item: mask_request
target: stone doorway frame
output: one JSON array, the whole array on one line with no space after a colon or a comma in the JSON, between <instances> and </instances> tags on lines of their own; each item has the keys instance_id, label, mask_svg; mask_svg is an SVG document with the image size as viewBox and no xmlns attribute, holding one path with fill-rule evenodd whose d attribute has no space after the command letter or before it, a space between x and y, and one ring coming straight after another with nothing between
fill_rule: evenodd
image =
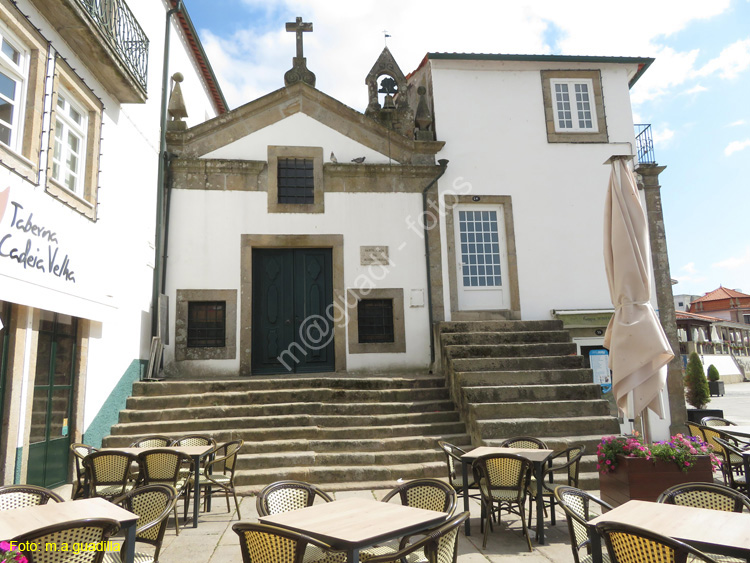
<instances>
[{"instance_id":1,"label":"stone doorway frame","mask_svg":"<svg viewBox=\"0 0 750 563\"><path fill-rule=\"evenodd\" d=\"M346 310L346 294L344 284L344 276L343 235L303 235L246 234L241 236L241 248L240 315L240 329L239 333L240 351L240 376L252 375L251 363L252 335L252 252L254 248L265 249L328 248L332 249L332 273L333 301L332 320L334 324L334 368L337 372L346 371L346 318L338 318L342 310Z\"/></svg>"}]
</instances>

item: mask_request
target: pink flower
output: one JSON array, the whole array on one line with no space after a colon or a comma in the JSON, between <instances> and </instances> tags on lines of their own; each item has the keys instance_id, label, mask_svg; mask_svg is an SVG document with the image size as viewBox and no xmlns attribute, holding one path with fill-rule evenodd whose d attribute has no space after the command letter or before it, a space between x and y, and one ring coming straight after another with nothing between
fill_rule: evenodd
<instances>
[{"instance_id":1,"label":"pink flower","mask_svg":"<svg viewBox=\"0 0 750 563\"><path fill-rule=\"evenodd\" d=\"M6 541L0 541L0 550L6 551L10 551L11 549L10 543Z\"/></svg>"}]
</instances>

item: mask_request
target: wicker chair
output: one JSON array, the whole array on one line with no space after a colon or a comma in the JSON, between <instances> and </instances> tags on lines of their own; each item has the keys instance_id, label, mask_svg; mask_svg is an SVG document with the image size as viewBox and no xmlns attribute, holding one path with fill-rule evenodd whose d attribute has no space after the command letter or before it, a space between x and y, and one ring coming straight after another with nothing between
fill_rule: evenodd
<instances>
[{"instance_id":1,"label":"wicker chair","mask_svg":"<svg viewBox=\"0 0 750 563\"><path fill-rule=\"evenodd\" d=\"M87 497L103 497L109 500L122 495L135 487L136 483L133 478L140 470L140 462L137 455L126 452L110 450L102 450L91 453L82 459L85 473L86 490L84 494ZM134 465L139 471L133 470Z\"/></svg>"},{"instance_id":2,"label":"wicker chair","mask_svg":"<svg viewBox=\"0 0 750 563\"><path fill-rule=\"evenodd\" d=\"M240 508L235 489L234 480L238 454L245 442L241 439L220 444L213 452L216 457L207 463L205 468L201 470L201 488L205 488L204 497L204 507L208 507L208 493L223 492L226 499L228 512L231 511L228 494L232 494L239 519L241 519Z\"/></svg>"},{"instance_id":3,"label":"wicker chair","mask_svg":"<svg viewBox=\"0 0 750 563\"><path fill-rule=\"evenodd\" d=\"M566 486L578 488L580 461L585 451L585 444L568 448L549 458L547 467L543 473L543 502L545 506L550 506L550 521L552 525L556 524L554 487L556 486L555 475L561 474L565 480ZM537 486L536 481L533 477L528 486L529 504L528 527L532 525L533 510L536 504ZM564 459L562 464L555 465L555 460ZM562 484L558 480L557 485Z\"/></svg>"},{"instance_id":4,"label":"wicker chair","mask_svg":"<svg viewBox=\"0 0 750 563\"><path fill-rule=\"evenodd\" d=\"M510 454L493 454L481 456L474 460L472 467L482 495L482 524L484 528L483 548L486 548L488 531L492 526L492 513L497 512L499 523L501 510L519 515L530 551L532 551L531 541L526 523L524 506L530 478L532 471L532 462L518 455Z\"/></svg>"},{"instance_id":5,"label":"wicker chair","mask_svg":"<svg viewBox=\"0 0 750 563\"><path fill-rule=\"evenodd\" d=\"M177 491L177 498L184 497L184 514L183 521L187 520L187 515L189 503L189 480L179 471L184 464L190 464L192 461L190 456L182 452L169 449L157 449L145 450L138 455L141 465L140 481L142 485L159 484L171 485ZM173 506L176 534L180 535L179 530L176 502Z\"/></svg>"},{"instance_id":6,"label":"wicker chair","mask_svg":"<svg viewBox=\"0 0 750 563\"><path fill-rule=\"evenodd\" d=\"M696 482L675 485L667 489L657 498L657 502L717 510L740 512L750 512L750 498L729 487L712 483Z\"/></svg>"},{"instance_id":7,"label":"wicker chair","mask_svg":"<svg viewBox=\"0 0 750 563\"><path fill-rule=\"evenodd\" d=\"M689 431L690 436L696 437L701 439L701 440L705 441L705 437L701 429L700 425L693 422L685 422L686 425Z\"/></svg>"},{"instance_id":8,"label":"wicker chair","mask_svg":"<svg viewBox=\"0 0 750 563\"><path fill-rule=\"evenodd\" d=\"M510 438L500 444L500 447L534 449L548 449L548 448L545 442L537 438L524 436L520 436L516 437Z\"/></svg>"},{"instance_id":9,"label":"wicker chair","mask_svg":"<svg viewBox=\"0 0 750 563\"><path fill-rule=\"evenodd\" d=\"M720 437L715 437L714 441L718 446L723 457L722 468L726 484L733 489L739 490L745 494L750 494L747 478L750 471L750 462L743 455L737 444L732 441L725 435Z\"/></svg>"},{"instance_id":10,"label":"wicker chair","mask_svg":"<svg viewBox=\"0 0 750 563\"><path fill-rule=\"evenodd\" d=\"M449 516L453 514L456 504L456 492L450 484L438 479L424 478L404 482L390 491L382 498L382 502L388 502L398 495L402 505L441 512L445 512Z\"/></svg>"},{"instance_id":11,"label":"wicker chair","mask_svg":"<svg viewBox=\"0 0 750 563\"><path fill-rule=\"evenodd\" d=\"M469 512L464 512L452 518L453 519L439 527L424 533L424 537L416 542L401 547L399 551L366 559L368 563L394 563L411 562L417 560L425 560L429 563L456 563L457 557L458 534L460 526L469 516Z\"/></svg>"},{"instance_id":12,"label":"wicker chair","mask_svg":"<svg viewBox=\"0 0 750 563\"><path fill-rule=\"evenodd\" d=\"M50 490L39 486L23 484L15 484L13 485L0 486L0 511L17 509L31 506L44 505L51 501L58 503L65 500L59 495Z\"/></svg>"},{"instance_id":13,"label":"wicker chair","mask_svg":"<svg viewBox=\"0 0 750 563\"><path fill-rule=\"evenodd\" d=\"M13 538L16 544L27 548L21 552L30 563L67 563L73 561L77 563L101 563L105 550L81 550L77 555L72 551L61 551L48 548L48 544L54 544L60 546L64 543L70 545L88 545L106 541L121 528L118 521L110 519L96 519L93 518L66 522L40 528Z\"/></svg>"},{"instance_id":14,"label":"wicker chair","mask_svg":"<svg viewBox=\"0 0 750 563\"><path fill-rule=\"evenodd\" d=\"M136 522L135 541L151 545L154 549L153 555L141 552L134 553L134 560L138 563L158 563L159 556L168 522L169 514L173 511L177 496L177 492L171 485L161 484L153 484L139 487L112 501L125 509L138 515L138 521ZM106 563L121 563L125 556L110 551L105 557Z\"/></svg>"},{"instance_id":15,"label":"wicker chair","mask_svg":"<svg viewBox=\"0 0 750 563\"><path fill-rule=\"evenodd\" d=\"M291 480L285 480L272 483L261 490L256 499L256 508L259 516L266 516L281 513L306 507L313 505L317 498L330 503L333 499L315 485L301 481Z\"/></svg>"},{"instance_id":16,"label":"wicker chair","mask_svg":"<svg viewBox=\"0 0 750 563\"><path fill-rule=\"evenodd\" d=\"M166 447L171 445L172 439L169 437L161 435L150 435L139 439L130 444L130 447L142 448L159 447Z\"/></svg>"},{"instance_id":17,"label":"wicker chair","mask_svg":"<svg viewBox=\"0 0 750 563\"><path fill-rule=\"evenodd\" d=\"M684 543L674 539L654 533L645 529L621 523L603 522L596 525L596 531L604 538L611 563L627 563L635 561L642 563L664 563L676 561L685 561L689 556L692 561L704 561L708 563L715 563L714 559Z\"/></svg>"},{"instance_id":18,"label":"wicker chair","mask_svg":"<svg viewBox=\"0 0 750 563\"><path fill-rule=\"evenodd\" d=\"M609 504L583 490L566 486L557 486L554 493L558 503L562 508L566 516L574 559L574 563L591 563L593 558L591 551L591 535L596 535L595 527L588 522L601 514L603 508L609 510L613 509ZM608 562L609 558L606 553L602 553L602 562ZM582 557L580 552L584 547L588 553ZM598 512L591 512L594 507L598 508Z\"/></svg>"},{"instance_id":19,"label":"wicker chair","mask_svg":"<svg viewBox=\"0 0 750 563\"><path fill-rule=\"evenodd\" d=\"M459 495L464 493L464 485L463 481L461 456L466 452L461 448L445 441L438 441L438 444L444 452L446 456L449 482ZM481 498L478 487L473 478L473 474L470 471L468 475L467 492L474 490L474 494L469 493L469 497Z\"/></svg>"},{"instance_id":20,"label":"wicker chair","mask_svg":"<svg viewBox=\"0 0 750 563\"><path fill-rule=\"evenodd\" d=\"M346 562L346 552L334 550L331 546L317 539L295 532L260 523L238 522L232 526L233 531L239 536L239 542L242 555L243 563L301 563L309 561L315 561L319 563Z\"/></svg>"},{"instance_id":21,"label":"wicker chair","mask_svg":"<svg viewBox=\"0 0 750 563\"><path fill-rule=\"evenodd\" d=\"M83 458L96 451L96 448L80 443L72 443L70 446L70 450L73 454L75 462L75 470L76 476L75 480L72 484L71 499L76 500L84 497L86 489L85 472L83 465Z\"/></svg>"},{"instance_id":22,"label":"wicker chair","mask_svg":"<svg viewBox=\"0 0 750 563\"><path fill-rule=\"evenodd\" d=\"M701 419L700 424L704 426L716 427L729 426L736 426L736 423L726 419L719 417L705 417Z\"/></svg>"}]
</instances>

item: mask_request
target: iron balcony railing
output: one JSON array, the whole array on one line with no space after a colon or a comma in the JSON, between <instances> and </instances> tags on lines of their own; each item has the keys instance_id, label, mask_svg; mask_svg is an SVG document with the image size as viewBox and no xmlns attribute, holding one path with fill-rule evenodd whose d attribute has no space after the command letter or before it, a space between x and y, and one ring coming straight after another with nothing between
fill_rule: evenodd
<instances>
[{"instance_id":1,"label":"iron balcony railing","mask_svg":"<svg viewBox=\"0 0 750 563\"><path fill-rule=\"evenodd\" d=\"M100 30L120 56L125 65L145 92L147 87L148 39L134 16L127 5L123 0L77 0L97 25Z\"/></svg>"},{"instance_id":2,"label":"iron balcony railing","mask_svg":"<svg viewBox=\"0 0 750 563\"><path fill-rule=\"evenodd\" d=\"M651 126L650 124L635 124L636 146L637 160L639 164L656 164L653 142Z\"/></svg>"}]
</instances>

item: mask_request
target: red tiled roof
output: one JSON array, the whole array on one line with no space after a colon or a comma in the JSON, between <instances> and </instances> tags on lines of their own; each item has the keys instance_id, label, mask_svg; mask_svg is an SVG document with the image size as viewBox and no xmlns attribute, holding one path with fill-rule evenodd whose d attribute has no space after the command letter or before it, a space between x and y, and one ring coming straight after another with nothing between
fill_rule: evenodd
<instances>
[{"instance_id":1,"label":"red tiled roof","mask_svg":"<svg viewBox=\"0 0 750 563\"><path fill-rule=\"evenodd\" d=\"M701 321L710 322L724 321L725 319L718 318L700 314L681 311L675 311L676 319L691 320L697 320Z\"/></svg>"},{"instance_id":2,"label":"red tiled roof","mask_svg":"<svg viewBox=\"0 0 750 563\"><path fill-rule=\"evenodd\" d=\"M693 301L691 303L713 301L734 298L750 298L750 295L745 294L738 291L726 288L720 285L720 287L712 291Z\"/></svg>"}]
</instances>

